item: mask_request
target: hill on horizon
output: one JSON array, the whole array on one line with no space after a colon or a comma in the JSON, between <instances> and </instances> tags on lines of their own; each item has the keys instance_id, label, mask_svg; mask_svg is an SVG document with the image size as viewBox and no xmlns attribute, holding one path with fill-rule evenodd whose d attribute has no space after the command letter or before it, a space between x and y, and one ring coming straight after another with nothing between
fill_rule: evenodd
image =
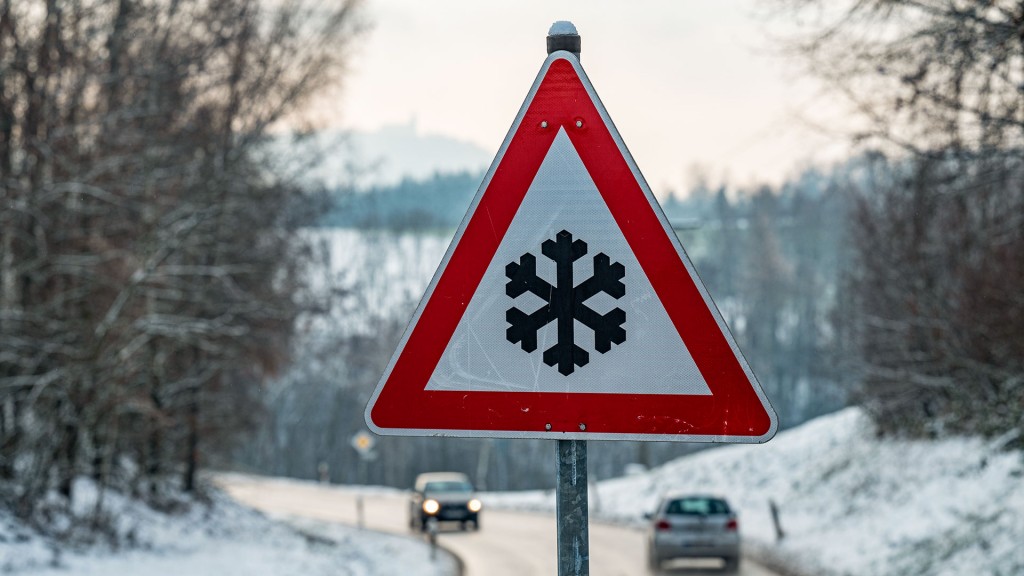
<instances>
[{"instance_id":1,"label":"hill on horizon","mask_svg":"<svg viewBox=\"0 0 1024 576\"><path fill-rule=\"evenodd\" d=\"M436 173L481 172L487 168L495 154L471 142L442 134L420 132L414 119L405 124L386 125L374 130L327 130L319 132L307 143L296 145L286 143L292 154L307 155L317 159L303 175L332 189L347 187L363 190L374 187L399 185L403 180L427 180Z\"/></svg>"}]
</instances>

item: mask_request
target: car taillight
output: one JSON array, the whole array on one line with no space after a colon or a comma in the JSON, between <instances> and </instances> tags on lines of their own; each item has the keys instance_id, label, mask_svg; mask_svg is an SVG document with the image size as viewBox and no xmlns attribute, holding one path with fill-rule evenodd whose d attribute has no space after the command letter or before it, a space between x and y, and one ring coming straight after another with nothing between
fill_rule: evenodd
<instances>
[{"instance_id":1,"label":"car taillight","mask_svg":"<svg viewBox=\"0 0 1024 576\"><path fill-rule=\"evenodd\" d=\"M672 526L668 521L663 519L658 521L655 525L655 529L658 531L667 531L671 530Z\"/></svg>"},{"instance_id":2,"label":"car taillight","mask_svg":"<svg viewBox=\"0 0 1024 576\"><path fill-rule=\"evenodd\" d=\"M729 531L738 531L738 521L735 519L731 519L727 522L726 526L726 530Z\"/></svg>"}]
</instances>

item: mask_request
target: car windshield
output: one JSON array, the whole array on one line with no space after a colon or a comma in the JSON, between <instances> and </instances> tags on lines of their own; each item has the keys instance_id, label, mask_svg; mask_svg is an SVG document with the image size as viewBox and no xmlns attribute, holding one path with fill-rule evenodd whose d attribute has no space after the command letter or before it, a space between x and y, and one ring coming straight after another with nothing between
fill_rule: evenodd
<instances>
[{"instance_id":1,"label":"car windshield","mask_svg":"<svg viewBox=\"0 0 1024 576\"><path fill-rule=\"evenodd\" d=\"M472 487L468 482L454 481L442 481L440 482L429 482L425 485L424 492L472 492Z\"/></svg>"},{"instance_id":2,"label":"car windshield","mask_svg":"<svg viewBox=\"0 0 1024 576\"><path fill-rule=\"evenodd\" d=\"M730 511L727 503L723 500L710 498L684 498L671 501L666 508L665 513L671 515L709 515L728 514Z\"/></svg>"}]
</instances>

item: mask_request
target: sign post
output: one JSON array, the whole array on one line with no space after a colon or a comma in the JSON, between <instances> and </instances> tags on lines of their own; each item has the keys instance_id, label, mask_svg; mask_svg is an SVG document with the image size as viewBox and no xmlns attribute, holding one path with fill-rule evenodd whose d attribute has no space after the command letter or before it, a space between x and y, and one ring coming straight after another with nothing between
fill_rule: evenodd
<instances>
[{"instance_id":1,"label":"sign post","mask_svg":"<svg viewBox=\"0 0 1024 576\"><path fill-rule=\"evenodd\" d=\"M667 441L761 443L772 439L778 427L774 411L580 64L580 38L571 22L555 22L547 37L548 56L365 410L369 430L383 435L550 439L557 441L557 527L559 576L589 574L587 440Z\"/></svg>"},{"instance_id":2,"label":"sign post","mask_svg":"<svg viewBox=\"0 0 1024 576\"><path fill-rule=\"evenodd\" d=\"M587 442L580 440L558 440L557 445L557 454L556 519L558 576L584 576L589 574L589 530L587 464Z\"/></svg>"},{"instance_id":3,"label":"sign post","mask_svg":"<svg viewBox=\"0 0 1024 576\"><path fill-rule=\"evenodd\" d=\"M364 430L360 430L351 437L350 444L357 453L359 457L358 472L358 484L366 484L368 472L367 468L369 462L375 460L377 455L373 450L375 443L374 437L368 432ZM361 510L362 500L361 494L356 500Z\"/></svg>"},{"instance_id":4,"label":"sign post","mask_svg":"<svg viewBox=\"0 0 1024 576\"><path fill-rule=\"evenodd\" d=\"M557 576L584 576L589 574L589 521L587 440L557 440L556 522L557 554ZM546 41L548 54L561 50L570 52L579 60L581 53L581 38L571 22L558 21L551 26Z\"/></svg>"}]
</instances>

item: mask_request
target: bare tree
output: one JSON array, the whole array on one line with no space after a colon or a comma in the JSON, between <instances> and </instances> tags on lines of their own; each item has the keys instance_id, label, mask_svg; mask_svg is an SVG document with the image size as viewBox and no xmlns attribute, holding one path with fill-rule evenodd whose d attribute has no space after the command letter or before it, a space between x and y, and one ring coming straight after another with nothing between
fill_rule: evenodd
<instances>
[{"instance_id":1,"label":"bare tree","mask_svg":"<svg viewBox=\"0 0 1024 576\"><path fill-rule=\"evenodd\" d=\"M75 478L88 473L103 487L141 488L157 500L160 486L179 475L181 487L192 490L204 450L216 449L255 418L258 383L285 363L295 319L304 305L302 268L310 252L300 229L317 214L318 195L296 185L268 144L271 129L297 118L315 94L339 82L349 47L362 28L358 0L344 0L329 7L317 2L118 0L13 2L2 0L0 12L0 500L27 516L51 488L70 498Z\"/></svg>"},{"instance_id":2,"label":"bare tree","mask_svg":"<svg viewBox=\"0 0 1024 576\"><path fill-rule=\"evenodd\" d=\"M830 82L855 105L866 125L856 136L886 151L890 159L879 158L875 164L885 176L854 184L857 208L851 232L857 259L848 282L850 332L862 360L862 400L885 430L932 434L951 429L995 434L1024 425L1024 297L1019 289L1024 249L1024 3L1019 0L967 1L939 0L877 0L834 3L802 0L782 3L810 21L814 30L795 44L812 71Z\"/></svg>"}]
</instances>

